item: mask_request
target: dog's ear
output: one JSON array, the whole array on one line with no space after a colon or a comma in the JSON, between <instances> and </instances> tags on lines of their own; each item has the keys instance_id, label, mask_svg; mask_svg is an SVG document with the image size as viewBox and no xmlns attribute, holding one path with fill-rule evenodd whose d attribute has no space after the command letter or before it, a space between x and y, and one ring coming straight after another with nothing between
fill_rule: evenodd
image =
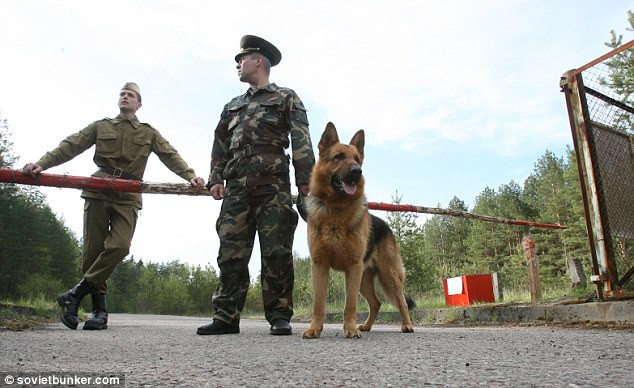
<instances>
[{"instance_id":1,"label":"dog's ear","mask_svg":"<svg viewBox=\"0 0 634 388\"><path fill-rule=\"evenodd\" d=\"M339 140L336 128L332 122L328 122L319 142L318 147L320 156L329 148L335 144L339 143Z\"/></svg>"},{"instance_id":2,"label":"dog's ear","mask_svg":"<svg viewBox=\"0 0 634 388\"><path fill-rule=\"evenodd\" d=\"M361 157L362 162L363 161L364 153L364 147L365 141L364 130L361 129L354 135L350 142L350 145L355 146L359 153Z\"/></svg>"}]
</instances>

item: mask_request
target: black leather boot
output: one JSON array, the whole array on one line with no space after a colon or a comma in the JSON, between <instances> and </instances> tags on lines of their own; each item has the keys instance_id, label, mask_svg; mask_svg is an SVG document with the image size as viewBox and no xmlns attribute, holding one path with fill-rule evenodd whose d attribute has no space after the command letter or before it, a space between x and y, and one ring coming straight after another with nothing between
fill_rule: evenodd
<instances>
[{"instance_id":1,"label":"black leather boot","mask_svg":"<svg viewBox=\"0 0 634 388\"><path fill-rule=\"evenodd\" d=\"M64 325L71 329L75 330L79 324L78 313L79 306L83 298L92 291L92 286L83 278L77 285L64 293L58 296L57 301L62 309L61 320Z\"/></svg>"},{"instance_id":2,"label":"black leather boot","mask_svg":"<svg viewBox=\"0 0 634 388\"><path fill-rule=\"evenodd\" d=\"M106 294L99 293L101 294L91 293L93 308L92 318L86 321L83 327L84 330L103 330L108 328L107 324L108 320L107 304L106 299Z\"/></svg>"},{"instance_id":3,"label":"black leather boot","mask_svg":"<svg viewBox=\"0 0 634 388\"><path fill-rule=\"evenodd\" d=\"M275 335L291 335L292 333L292 328L289 321L280 318L273 321L273 322L270 329L270 334Z\"/></svg>"},{"instance_id":4,"label":"black leather boot","mask_svg":"<svg viewBox=\"0 0 634 388\"><path fill-rule=\"evenodd\" d=\"M197 335L212 335L235 334L240 333L239 324L229 324L222 321L218 319L213 319L212 323L202 326L197 329Z\"/></svg>"}]
</instances>

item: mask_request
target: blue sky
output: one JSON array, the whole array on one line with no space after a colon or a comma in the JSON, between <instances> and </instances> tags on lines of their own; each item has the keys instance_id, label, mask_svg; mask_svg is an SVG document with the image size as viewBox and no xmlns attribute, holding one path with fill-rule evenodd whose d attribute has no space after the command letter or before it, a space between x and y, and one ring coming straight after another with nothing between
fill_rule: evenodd
<instances>
[{"instance_id":1,"label":"blue sky","mask_svg":"<svg viewBox=\"0 0 634 388\"><path fill-rule=\"evenodd\" d=\"M564 100L558 86L560 75L609 51L605 44L612 29L630 39L626 11L634 8L633 1L319 1L110 1L106 2L5 0L0 1L0 45L4 59L0 63L0 116L8 120L13 135L14 151L20 158L16 168L37 159L67 136L95 120L116 115L117 92L127 80L140 84L144 105L137 116L160 130L202 178L207 179L213 132L223 105L248 87L238 81L233 58L245 33L261 36L277 45L284 57L272 71L271 81L294 89L307 106L314 149L327 122L333 121L345 142L361 127L366 131L366 161L364 168L368 200L389 203L397 189L405 203L442 208L456 195L471 208L476 197L486 186L494 188L513 180L521 184L533 170L534 164L547 149L561 156L572 141ZM146 195L131 252L138 259L157 262L177 260L194 265L215 265L218 243L214 227L221 203L210 198ZM44 188L52 208L80 236L83 204L76 190ZM51 169L47 172L89 176L95 169L91 149L69 163ZM153 156L144 178L150 182L182 182ZM305 224L299 223L295 248L301 255L308 255ZM251 277L260 271L258 247L251 260Z\"/></svg>"}]
</instances>

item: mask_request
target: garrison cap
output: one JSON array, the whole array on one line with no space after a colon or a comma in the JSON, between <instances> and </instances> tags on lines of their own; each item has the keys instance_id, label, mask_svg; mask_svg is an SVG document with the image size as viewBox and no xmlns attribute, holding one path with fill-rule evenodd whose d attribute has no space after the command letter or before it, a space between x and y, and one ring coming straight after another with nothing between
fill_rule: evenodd
<instances>
[{"instance_id":1,"label":"garrison cap","mask_svg":"<svg viewBox=\"0 0 634 388\"><path fill-rule=\"evenodd\" d=\"M236 62L239 62L240 57L246 54L253 53L259 53L266 57L270 62L272 67L280 63L282 57L281 53L274 45L262 38L252 35L246 35L241 38L240 45L241 50L235 57Z\"/></svg>"},{"instance_id":2,"label":"garrison cap","mask_svg":"<svg viewBox=\"0 0 634 388\"><path fill-rule=\"evenodd\" d=\"M140 89L138 85L136 83L132 82L128 82L123 85L122 90L130 90L135 92L139 97L140 98L141 96Z\"/></svg>"}]
</instances>

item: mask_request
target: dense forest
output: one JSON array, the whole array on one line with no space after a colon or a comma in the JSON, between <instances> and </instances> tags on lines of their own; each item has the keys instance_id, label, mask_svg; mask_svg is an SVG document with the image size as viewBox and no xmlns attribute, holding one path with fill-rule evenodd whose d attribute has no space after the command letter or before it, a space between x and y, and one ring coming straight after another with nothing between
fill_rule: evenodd
<instances>
[{"instance_id":1,"label":"dense forest","mask_svg":"<svg viewBox=\"0 0 634 388\"><path fill-rule=\"evenodd\" d=\"M455 197L444 207L478 214L566 225L566 230L542 229L507 225L449 216L434 216L421 223L415 213L382 213L393 229L400 247L407 274L407 292L417 299L442 293L442 278L474 273L500 273L506 289L529 290L522 239L529 234L536 239L540 273L544 289L566 289L569 285L566 263L569 258L579 258L583 264L586 274L590 274L590 254L574 150L569 148L563 156L547 150L535 163L533 171L522 183L512 181L495 188L485 187L476 198L471 210L462 199ZM80 276L81 242L53 212L39 189L0 183L0 297L10 300L41 295L51 299L72 285ZM213 267L195 267L175 261L167 263L148 263L129 257L121 263L109 281L109 305L112 312L141 312L183 314L209 314L211 297L218 281L218 275ZM634 93L634 54L629 50L609 63L612 71L609 80L624 103L632 105ZM295 257L295 306L311 306L312 298L309 257ZM6 118L0 117L0 168L13 168L17 158L12 153L11 132ZM634 245L631 240L617 240L617 262L621 275L634 264ZM245 309L255 312L261 311L260 284L254 280ZM343 300L342 277L336 277L330 284L329 301ZM617 47L622 44L622 36L612 32L608 47ZM628 11L628 19L634 31L634 14ZM398 204L402 198L397 191L391 200Z\"/></svg>"}]
</instances>

